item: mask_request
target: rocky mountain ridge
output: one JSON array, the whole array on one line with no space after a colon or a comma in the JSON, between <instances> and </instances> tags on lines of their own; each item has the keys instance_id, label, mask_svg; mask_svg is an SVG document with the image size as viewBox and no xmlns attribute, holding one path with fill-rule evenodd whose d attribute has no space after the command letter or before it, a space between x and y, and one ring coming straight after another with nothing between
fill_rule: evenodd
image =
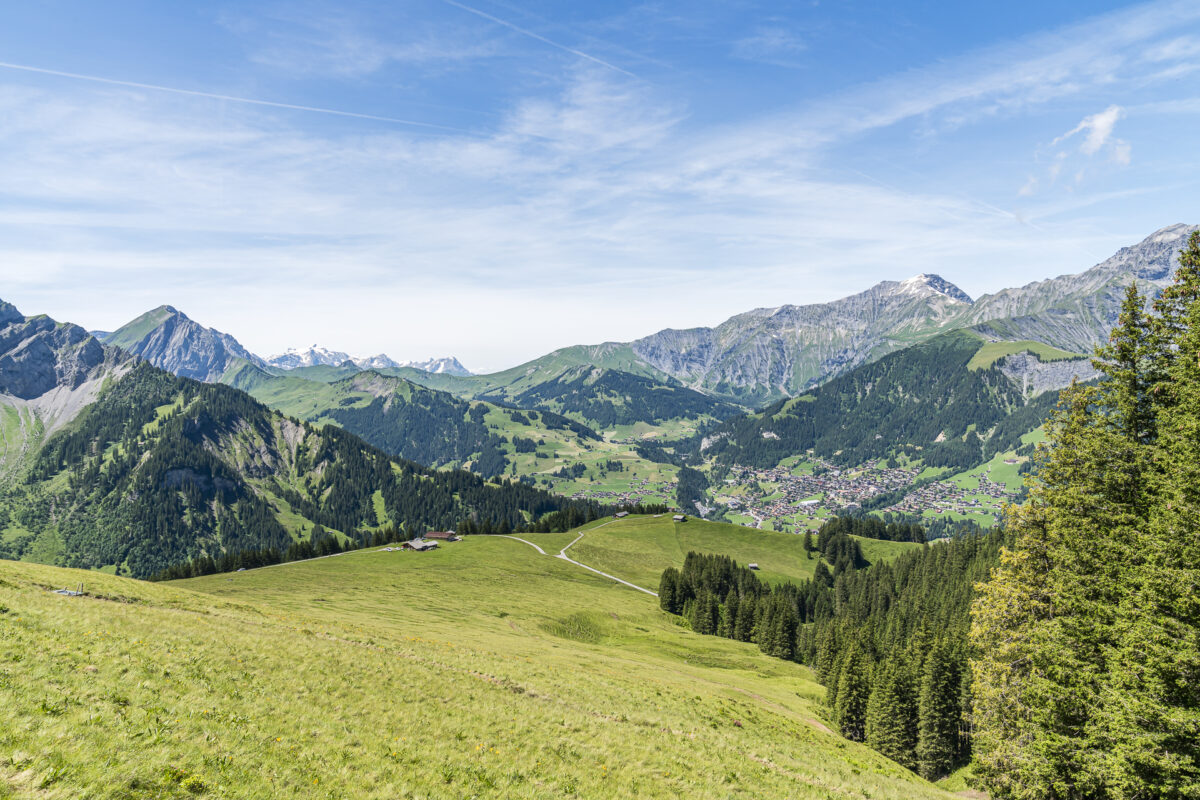
<instances>
[{"instance_id":1,"label":"rocky mountain ridge","mask_svg":"<svg viewBox=\"0 0 1200 800\"><path fill-rule=\"evenodd\" d=\"M215 382L237 358L260 365L266 364L261 358L247 350L233 336L199 324L172 306L163 305L140 316L103 338L106 344L121 348L179 376L207 382Z\"/></svg>"}]
</instances>

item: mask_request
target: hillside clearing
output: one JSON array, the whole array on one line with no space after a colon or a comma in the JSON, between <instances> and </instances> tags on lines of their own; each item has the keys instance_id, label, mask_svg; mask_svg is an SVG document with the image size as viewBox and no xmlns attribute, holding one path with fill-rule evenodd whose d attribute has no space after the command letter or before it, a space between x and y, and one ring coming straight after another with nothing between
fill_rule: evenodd
<instances>
[{"instance_id":1,"label":"hillside clearing","mask_svg":"<svg viewBox=\"0 0 1200 800\"><path fill-rule=\"evenodd\" d=\"M950 798L869 750L821 731L822 690L806 668L765 657L753 646L691 634L657 609L656 601L503 537L471 537L427 554L360 551L338 557L162 585L37 565L0 562L0 747L12 768L0 781L24 774L11 793L36 788L45 797L263 796L292 797L797 797ZM62 597L46 590L83 581L88 597Z\"/></svg>"}]
</instances>

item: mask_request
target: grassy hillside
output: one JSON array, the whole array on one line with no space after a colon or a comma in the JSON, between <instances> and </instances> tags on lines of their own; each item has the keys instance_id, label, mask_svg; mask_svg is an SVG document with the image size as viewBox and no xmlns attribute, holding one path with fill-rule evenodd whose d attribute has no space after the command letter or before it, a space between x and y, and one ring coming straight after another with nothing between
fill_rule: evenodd
<instances>
[{"instance_id":1,"label":"grassy hillside","mask_svg":"<svg viewBox=\"0 0 1200 800\"><path fill-rule=\"evenodd\" d=\"M610 519L594 522L580 530L585 535L567 551L569 556L582 563L652 590L656 589L663 570L669 567L681 568L688 551L728 555L742 564L757 563L760 568L760 578L769 583L804 580L812 577L817 561L808 557L803 549L803 538L798 535L755 530L736 525L692 519L682 523L674 523L670 515L660 517L634 516L615 521ZM857 537L866 559L871 562L890 560L900 553L921 547L914 544L881 541Z\"/></svg>"},{"instance_id":2,"label":"grassy hillside","mask_svg":"<svg viewBox=\"0 0 1200 800\"><path fill-rule=\"evenodd\" d=\"M479 476L460 471L435 471L392 457L334 426L317 427L282 416L237 389L179 378L142 362L100 393L67 427L48 438L30 462L27 473L0 494L0 557L22 558L78 567L110 567L141 578L193 558L269 548L284 551L297 539L310 538L318 524L340 538L362 539L369 530L394 525L410 535L429 529L453 527L468 517L481 524L519 526L569 506L585 512L583 505L514 482L485 483Z\"/></svg>"},{"instance_id":3,"label":"grassy hillside","mask_svg":"<svg viewBox=\"0 0 1200 800\"><path fill-rule=\"evenodd\" d=\"M367 552L171 584L155 584L40 566L0 561L0 796L52 798L288 797L371 798L627 798L632 797L951 798L867 749L824 731L820 688L806 668L762 655L755 646L690 633L658 609L655 599L607 581L510 539L474 536L427 554ZM63 597L46 590L83 581L87 597Z\"/></svg>"},{"instance_id":4,"label":"grassy hillside","mask_svg":"<svg viewBox=\"0 0 1200 800\"><path fill-rule=\"evenodd\" d=\"M104 338L104 344L127 349L141 341L149 334L161 325L163 321L171 315L171 311L168 307L164 306L152 310L141 315Z\"/></svg>"}]
</instances>

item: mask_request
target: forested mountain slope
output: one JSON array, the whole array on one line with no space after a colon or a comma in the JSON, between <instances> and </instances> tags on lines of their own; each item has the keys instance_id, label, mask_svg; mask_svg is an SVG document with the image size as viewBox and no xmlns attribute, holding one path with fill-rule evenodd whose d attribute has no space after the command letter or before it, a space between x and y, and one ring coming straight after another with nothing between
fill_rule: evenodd
<instances>
[{"instance_id":1,"label":"forested mountain slope","mask_svg":"<svg viewBox=\"0 0 1200 800\"><path fill-rule=\"evenodd\" d=\"M1024 370L1038 359L1028 353L1009 354L982 368L970 369L971 361L987 344L974 334L957 330L858 368L803 396L775 403L758 413L731 419L704 438L692 440L681 449L723 463L770 467L792 454L809 452L838 464L855 465L873 458L904 456L924 462L927 466L966 468L985 461L994 453L1017 447L1019 436L1039 426L1057 400L1054 391L1033 395L1009 363L1018 357ZM1059 386L1067 384L1075 373L1089 378L1094 372L1086 359L1064 362Z\"/></svg>"},{"instance_id":2,"label":"forested mountain slope","mask_svg":"<svg viewBox=\"0 0 1200 800\"><path fill-rule=\"evenodd\" d=\"M317 525L346 536L371 527L397 526L412 534L428 529L453 527L468 516L489 526L519 526L550 512L573 509L579 521L587 518L590 507L518 484L486 484L479 476L459 471L436 472L393 457L332 425L320 428L280 415L237 389L179 378L98 343L84 331L41 318L27 320L6 308L5 344L17 344L0 358L6 389L43 401L49 396L83 397L67 424L27 452L0 500L0 556L33 559L81 567L114 567L141 578L195 556L286 546L295 539L310 536Z\"/></svg>"},{"instance_id":3,"label":"forested mountain slope","mask_svg":"<svg viewBox=\"0 0 1200 800\"><path fill-rule=\"evenodd\" d=\"M509 466L504 454L512 452L513 439L541 440L567 438L583 449L599 442L599 435L580 423L550 412L519 412L484 402L472 402L398 378L372 371L356 372L327 383L285 375L272 375L248 363L226 374L225 381L286 414L318 423L339 425L385 451L427 465L467 464L486 478L501 473Z\"/></svg>"},{"instance_id":4,"label":"forested mountain slope","mask_svg":"<svg viewBox=\"0 0 1200 800\"><path fill-rule=\"evenodd\" d=\"M740 408L684 386L674 379L661 381L617 370L586 366L581 366L565 370L556 377L518 392L509 387L479 394L480 399L495 397L521 407L553 410L602 430L643 422L653 424L681 418L692 420L723 419L742 413Z\"/></svg>"}]
</instances>

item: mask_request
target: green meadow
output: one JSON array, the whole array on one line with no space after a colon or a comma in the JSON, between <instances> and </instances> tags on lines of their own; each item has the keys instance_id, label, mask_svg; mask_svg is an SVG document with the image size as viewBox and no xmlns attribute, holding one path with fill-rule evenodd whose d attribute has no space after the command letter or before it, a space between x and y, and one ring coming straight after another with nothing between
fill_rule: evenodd
<instances>
[{"instance_id":1,"label":"green meadow","mask_svg":"<svg viewBox=\"0 0 1200 800\"><path fill-rule=\"evenodd\" d=\"M821 688L803 666L763 656L754 646L692 633L658 608L656 600L509 538L476 536L427 553L367 551L162 585L33 564L0 561L0 797L77 798L268 797L339 798L759 798L952 798L870 750L826 731ZM739 559L770 563L771 575L804 575L774 535L744 532L771 542ZM634 535L633 521L612 531L591 530L569 553L585 563L598 554L583 547ZM688 522L680 546L701 547L719 532ZM574 537L553 533L529 537L554 553ZM83 583L84 597L66 597L50 590ZM642 533L659 541L668 535L646 523Z\"/></svg>"},{"instance_id":2,"label":"green meadow","mask_svg":"<svg viewBox=\"0 0 1200 800\"><path fill-rule=\"evenodd\" d=\"M676 523L668 513L662 516L633 516L616 521L600 520L580 529L585 535L567 552L573 559L651 590L656 590L663 570L669 567L681 568L688 551L729 555L741 564L758 563L760 577L768 583L793 582L812 578L817 558L808 558L803 548L803 536L755 529L689 518L687 522ZM904 550L920 546L909 543L888 542L855 537L859 542L865 558L871 562L891 560Z\"/></svg>"}]
</instances>

